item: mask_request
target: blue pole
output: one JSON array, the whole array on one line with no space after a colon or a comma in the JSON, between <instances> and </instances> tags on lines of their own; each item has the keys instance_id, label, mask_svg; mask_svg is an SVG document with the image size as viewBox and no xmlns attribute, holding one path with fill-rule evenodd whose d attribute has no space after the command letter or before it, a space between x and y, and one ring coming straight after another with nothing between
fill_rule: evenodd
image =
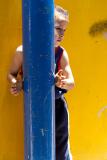
<instances>
[{"instance_id":1,"label":"blue pole","mask_svg":"<svg viewBox=\"0 0 107 160\"><path fill-rule=\"evenodd\" d=\"M54 4L53 0L23 0L23 38L24 62L23 66L24 74L24 105L25 113L24 111L25 123L25 160L55 160L55 138L54 123L55 125L54 118L55 111L54 80L53 76L54 70Z\"/></svg>"}]
</instances>

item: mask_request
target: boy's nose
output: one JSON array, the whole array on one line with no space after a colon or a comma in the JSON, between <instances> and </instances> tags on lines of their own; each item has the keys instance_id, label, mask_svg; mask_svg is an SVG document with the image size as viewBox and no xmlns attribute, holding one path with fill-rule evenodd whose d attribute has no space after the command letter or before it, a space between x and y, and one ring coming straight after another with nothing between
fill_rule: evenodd
<instances>
[{"instance_id":1,"label":"boy's nose","mask_svg":"<svg viewBox=\"0 0 107 160\"><path fill-rule=\"evenodd\" d=\"M62 38L64 35L64 31L60 31L60 33L59 33Z\"/></svg>"}]
</instances>

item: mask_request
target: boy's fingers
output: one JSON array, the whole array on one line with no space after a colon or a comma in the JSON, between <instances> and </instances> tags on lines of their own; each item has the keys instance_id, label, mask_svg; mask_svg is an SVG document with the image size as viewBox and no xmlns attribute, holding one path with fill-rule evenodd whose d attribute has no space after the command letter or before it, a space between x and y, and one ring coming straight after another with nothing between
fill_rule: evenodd
<instances>
[{"instance_id":1,"label":"boy's fingers","mask_svg":"<svg viewBox=\"0 0 107 160\"><path fill-rule=\"evenodd\" d=\"M61 81L58 81L56 85L59 87L63 86L65 84Z\"/></svg>"},{"instance_id":2,"label":"boy's fingers","mask_svg":"<svg viewBox=\"0 0 107 160\"><path fill-rule=\"evenodd\" d=\"M20 94L16 91L10 91L11 93L12 94L16 96Z\"/></svg>"},{"instance_id":3,"label":"boy's fingers","mask_svg":"<svg viewBox=\"0 0 107 160\"><path fill-rule=\"evenodd\" d=\"M66 83L67 81L67 79L62 79L61 82Z\"/></svg>"},{"instance_id":4,"label":"boy's fingers","mask_svg":"<svg viewBox=\"0 0 107 160\"><path fill-rule=\"evenodd\" d=\"M15 93L14 96L18 96L19 94L20 93Z\"/></svg>"},{"instance_id":5,"label":"boy's fingers","mask_svg":"<svg viewBox=\"0 0 107 160\"><path fill-rule=\"evenodd\" d=\"M10 92L13 94L19 93L18 92L16 88L15 88L10 88Z\"/></svg>"},{"instance_id":6,"label":"boy's fingers","mask_svg":"<svg viewBox=\"0 0 107 160\"><path fill-rule=\"evenodd\" d=\"M16 91L11 90L11 92L10 90L11 94L16 94L18 92Z\"/></svg>"},{"instance_id":7,"label":"boy's fingers","mask_svg":"<svg viewBox=\"0 0 107 160\"><path fill-rule=\"evenodd\" d=\"M60 69L57 74L60 76L62 76L63 72L63 71L64 70Z\"/></svg>"},{"instance_id":8,"label":"boy's fingers","mask_svg":"<svg viewBox=\"0 0 107 160\"><path fill-rule=\"evenodd\" d=\"M64 80L66 77L67 76L61 76L61 80Z\"/></svg>"},{"instance_id":9,"label":"boy's fingers","mask_svg":"<svg viewBox=\"0 0 107 160\"><path fill-rule=\"evenodd\" d=\"M10 88L10 91L17 91L17 89L15 88Z\"/></svg>"},{"instance_id":10,"label":"boy's fingers","mask_svg":"<svg viewBox=\"0 0 107 160\"><path fill-rule=\"evenodd\" d=\"M15 96L19 95L19 93L21 90L21 86L18 84L13 84L15 85L12 84L10 89L10 93L14 95Z\"/></svg>"},{"instance_id":11,"label":"boy's fingers","mask_svg":"<svg viewBox=\"0 0 107 160\"><path fill-rule=\"evenodd\" d=\"M16 82L14 85L12 82L11 87L16 87L17 86Z\"/></svg>"}]
</instances>

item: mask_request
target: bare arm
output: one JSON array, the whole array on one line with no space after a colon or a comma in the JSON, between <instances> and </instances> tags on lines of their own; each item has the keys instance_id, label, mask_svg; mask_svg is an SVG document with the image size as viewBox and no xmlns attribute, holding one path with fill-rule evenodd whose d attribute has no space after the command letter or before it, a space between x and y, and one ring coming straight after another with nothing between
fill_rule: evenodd
<instances>
[{"instance_id":1,"label":"bare arm","mask_svg":"<svg viewBox=\"0 0 107 160\"><path fill-rule=\"evenodd\" d=\"M60 64L61 66L61 70L57 73L60 73L59 78L60 79L58 84L57 82L57 86L64 89L69 90L71 90L74 86L74 80L72 72L70 67L69 60L68 56L66 51L64 49Z\"/></svg>"},{"instance_id":2,"label":"bare arm","mask_svg":"<svg viewBox=\"0 0 107 160\"><path fill-rule=\"evenodd\" d=\"M23 56L21 52L18 53L17 51L14 56L9 70L8 73L7 77L10 83L14 80L12 79L17 79L17 75L19 70L22 65L23 57L21 56Z\"/></svg>"},{"instance_id":3,"label":"bare arm","mask_svg":"<svg viewBox=\"0 0 107 160\"><path fill-rule=\"evenodd\" d=\"M22 88L22 81L17 79L17 75L21 66L22 66L23 60L23 56L22 51L19 51L17 49L12 60L12 62L7 75L7 78L10 83L11 87L10 88L10 92L14 95L18 95Z\"/></svg>"}]
</instances>

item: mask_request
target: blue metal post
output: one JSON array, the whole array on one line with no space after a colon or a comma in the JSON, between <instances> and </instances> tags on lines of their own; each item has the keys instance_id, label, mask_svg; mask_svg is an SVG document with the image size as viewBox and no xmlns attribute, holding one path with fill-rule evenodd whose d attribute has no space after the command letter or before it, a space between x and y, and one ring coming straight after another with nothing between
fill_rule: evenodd
<instances>
[{"instance_id":1,"label":"blue metal post","mask_svg":"<svg viewBox=\"0 0 107 160\"><path fill-rule=\"evenodd\" d=\"M23 66L24 74L24 99L25 111L24 115L25 119L25 160L55 160L55 147L54 116L55 109L54 82L53 74L54 72L54 4L53 0L23 0L23 38L24 62Z\"/></svg>"}]
</instances>

